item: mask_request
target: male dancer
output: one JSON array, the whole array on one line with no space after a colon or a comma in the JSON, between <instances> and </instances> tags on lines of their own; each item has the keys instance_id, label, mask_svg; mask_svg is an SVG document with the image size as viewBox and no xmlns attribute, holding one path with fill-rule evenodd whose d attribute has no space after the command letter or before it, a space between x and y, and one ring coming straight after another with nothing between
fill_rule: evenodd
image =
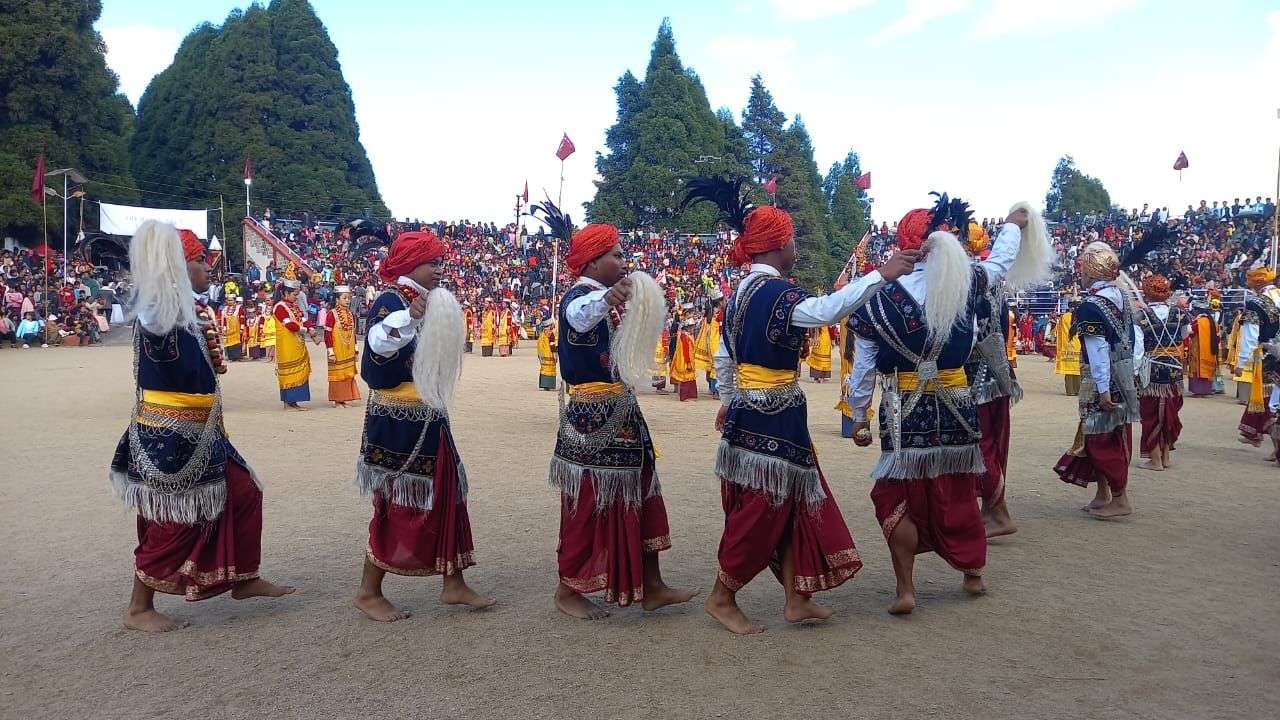
<instances>
[{"instance_id":1,"label":"male dancer","mask_svg":"<svg viewBox=\"0 0 1280 720\"><path fill-rule=\"evenodd\" d=\"M461 310L451 293L437 290L448 246L429 231L410 231L398 235L377 273L388 286L369 307L367 343L361 358L361 375L370 388L355 482L363 494L373 496L373 514L356 606L374 621L393 622L410 616L395 606L382 593L382 582L387 572L409 576L443 575L442 603L485 608L496 602L468 587L462 570L475 564L467 504L466 473L454 443L447 414L447 404L460 368L465 336ZM433 376L447 389L425 399L422 390L434 388ZM442 307L428 308L428 295ZM419 335L429 342L418 343Z\"/></svg>"},{"instance_id":2,"label":"male dancer","mask_svg":"<svg viewBox=\"0 0 1280 720\"><path fill-rule=\"evenodd\" d=\"M1260 446L1263 436L1270 433L1275 422L1275 414L1280 408L1280 362L1265 349L1280 333L1280 308L1277 304L1280 291L1274 284L1277 273L1269 266L1258 261L1246 274L1246 281L1250 291L1239 319L1239 335L1235 374L1238 384L1242 384L1241 377L1247 372L1249 377L1247 404L1239 424L1240 442ZM1271 385L1270 396L1266 397L1265 385ZM1274 453L1269 459L1275 459Z\"/></svg>"},{"instance_id":3,"label":"male dancer","mask_svg":"<svg viewBox=\"0 0 1280 720\"><path fill-rule=\"evenodd\" d=\"M695 593L669 587L662 579L658 553L671 547L666 511L656 473L654 447L633 389L620 381L611 361L611 334L617 330L631 291L631 281L625 277L628 263L615 226L591 223L574 233L569 218L548 200L532 209L569 248L565 266L578 280L562 297L558 310L558 362L568 402L562 400L556 446L550 465L549 482L561 492L561 517L557 553L559 580L554 596L555 606L566 615L588 621L608 617L608 612L584 596L603 590L605 602L625 606L638 601L646 611L689 601Z\"/></svg>"},{"instance_id":4,"label":"male dancer","mask_svg":"<svg viewBox=\"0 0 1280 720\"><path fill-rule=\"evenodd\" d=\"M1141 464L1142 468L1159 471L1171 466L1171 455L1182 428L1179 415L1183 402L1182 388L1183 376L1183 341L1190 335L1191 329L1187 314L1181 308L1165 303L1171 294L1169 279L1160 274L1152 274L1142 281L1142 289L1146 306L1139 321L1143 329L1144 347L1150 366L1149 383L1139 389L1141 424L1140 455L1148 461Z\"/></svg>"},{"instance_id":5,"label":"male dancer","mask_svg":"<svg viewBox=\"0 0 1280 720\"><path fill-rule=\"evenodd\" d=\"M963 574L963 589L973 595L985 592L986 529L977 502L977 489L985 471L977 413L964 366L970 358L979 328L971 308L978 307L991 288L1001 283L1019 255L1020 231L1029 221L1027 210L1014 210L1004 222L986 260L972 265L960 242L968 235L970 218L967 204L942 195L933 209L913 209L897 224L898 247L920 250L923 256L913 273L880 289L850 321L856 340L852 406L856 415L855 443L870 445L865 416L877 372L884 378L879 416L882 455L871 474L875 483L870 495L891 554L896 580L896 598L887 612L908 615L915 607L913 571L914 555L932 550ZM995 352L1004 353L1002 341Z\"/></svg>"},{"instance_id":6,"label":"male dancer","mask_svg":"<svg viewBox=\"0 0 1280 720\"><path fill-rule=\"evenodd\" d=\"M134 359L137 394L129 425L111 461L110 478L116 496L138 512L133 590L123 621L127 628L151 632L171 631L187 625L155 610L154 592L182 595L189 601L206 599L230 590L233 598L278 597L294 592L292 587L275 585L259 577L263 493L255 475L228 440L223 429L222 401L216 374L226 372L212 311L202 301L210 282L205 248L192 232L180 236L172 226L149 220L141 225L130 242L130 266L135 285Z\"/></svg>"},{"instance_id":7,"label":"male dancer","mask_svg":"<svg viewBox=\"0 0 1280 720\"><path fill-rule=\"evenodd\" d=\"M981 433L979 445L986 471L978 479L978 490L987 538L1014 534L1017 529L1012 520L1005 498L1005 474L1009 451L1011 404L1021 399L1022 391L1015 375L1016 349L1011 353L1013 325L1004 283L988 284L986 291L978 295L974 310L977 327L973 348L964 366ZM990 237L980 224L970 221L965 248L972 259L977 260L990 248Z\"/></svg>"},{"instance_id":8,"label":"male dancer","mask_svg":"<svg viewBox=\"0 0 1280 720\"><path fill-rule=\"evenodd\" d=\"M1063 481L1084 487L1097 482L1096 496L1083 510L1099 519L1111 519L1132 514L1130 498L1126 493L1129 464L1132 452L1131 423L1141 418L1134 371L1143 355L1144 339L1141 328L1135 325L1134 289L1117 286L1123 265L1111 246L1104 242L1089 243L1080 257L1080 279L1089 294L1081 300L1072 320L1071 334L1080 336L1084 348L1079 399L1080 420L1072 446L1054 468Z\"/></svg>"},{"instance_id":9,"label":"male dancer","mask_svg":"<svg viewBox=\"0 0 1280 720\"><path fill-rule=\"evenodd\" d=\"M715 424L722 433L714 470L720 481L725 524L718 551L718 570L713 591L706 602L705 611L733 634L755 634L764 629L750 621L736 603L737 593L765 568L771 568L784 589L784 618L790 622L829 618L833 611L813 601L812 593L835 588L856 574L863 565L850 533L821 472L808 429L806 396L798 384L801 349L810 330L838 323L862 303L873 288L910 270L914 255L896 255L878 272L870 272L831 295L815 296L786 279L797 259L792 219L787 212L772 206L751 207L742 195L742 182L703 178L692 181L683 205L706 200L718 204L721 218L739 233L731 249L730 263L750 266L750 271L727 302L716 366L722 405Z\"/></svg>"}]
</instances>

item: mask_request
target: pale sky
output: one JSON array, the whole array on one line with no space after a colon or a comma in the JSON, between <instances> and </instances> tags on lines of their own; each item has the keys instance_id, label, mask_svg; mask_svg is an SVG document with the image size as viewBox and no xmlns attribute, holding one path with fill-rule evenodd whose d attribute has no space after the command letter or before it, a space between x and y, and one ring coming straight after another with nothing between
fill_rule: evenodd
<instances>
[{"instance_id":1,"label":"pale sky","mask_svg":"<svg viewBox=\"0 0 1280 720\"><path fill-rule=\"evenodd\" d=\"M892 221L939 189L970 200L979 216L1003 214L1017 200L1042 203L1053 164L1062 153L1072 153L1083 171L1100 177L1121 206L1166 205L1177 216L1192 202L1275 195L1280 125L1280 4L1259 0L721 0L696 3L543 2L312 0L337 47L347 83L352 87L361 134L386 203L399 218L508 220L526 178L533 197L555 196L560 168L553 151L566 131L579 149L565 164L564 203L577 220L594 191L594 157L617 110L612 87L627 68L642 77L660 20L670 16L681 59L700 75L714 109L726 105L740 118L753 74L760 71L784 114L805 118L822 172L853 148L872 174L876 219ZM141 0L107 0L98 26L108 45L107 60L135 105L152 77L168 65L181 39L200 22L221 23L237 3L226 0L158 4ZM1171 167L1179 152L1186 151L1191 167L1179 176Z\"/></svg>"}]
</instances>

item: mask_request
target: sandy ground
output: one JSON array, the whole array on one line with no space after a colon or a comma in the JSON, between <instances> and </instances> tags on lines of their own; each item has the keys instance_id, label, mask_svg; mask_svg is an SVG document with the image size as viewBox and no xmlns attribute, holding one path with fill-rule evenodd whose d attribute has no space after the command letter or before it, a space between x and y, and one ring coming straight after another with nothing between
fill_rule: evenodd
<instances>
[{"instance_id":1,"label":"sandy ground","mask_svg":"<svg viewBox=\"0 0 1280 720\"><path fill-rule=\"evenodd\" d=\"M279 601L233 601L227 596L196 604L162 596L161 608L193 623L183 631L153 637L121 629L120 616L130 583L134 522L110 497L105 468L125 424L132 396L128 347L0 351L0 437L6 441L0 477L0 718L282 717L287 718L711 717L1182 718L1273 718L1280 701L1279 471L1234 438L1239 408L1227 399L1187 400L1176 470L1159 474L1133 470L1130 488L1137 513L1127 521L1104 524L1078 511L1091 493L1060 483L1049 469L1072 437L1075 407L1042 357L1021 359L1027 399L1015 409L1008 497L1021 532L992 543L988 566L989 596L971 600L960 592L960 576L931 554L917 564L920 608L905 620L885 614L894 584L887 549L874 520L867 474L876 454L839 438L835 385L805 384L822 465L867 564L855 579L818 597L838 611L826 625L788 626L781 618L781 591L767 573L745 588L741 602L768 632L748 639L727 635L694 604L647 614L634 607L596 624L567 619L552 608L558 499L545 483L555 427L555 395L537 390L534 348L526 344L512 359L467 357L453 428L471 480L470 510L479 563L467 580L501 602L490 611L468 612L438 604L439 579L390 578L389 595L416 613L411 621L382 626L366 620L352 607L370 509L350 485L363 411L313 403L313 413L283 413L268 363L236 363L224 383L231 438L266 481L263 575L302 587L299 594ZM676 547L662 557L668 582L710 590L722 517L713 467L715 401L645 395L641 401L663 456L659 464ZM313 347L312 395L324 397L323 354Z\"/></svg>"}]
</instances>

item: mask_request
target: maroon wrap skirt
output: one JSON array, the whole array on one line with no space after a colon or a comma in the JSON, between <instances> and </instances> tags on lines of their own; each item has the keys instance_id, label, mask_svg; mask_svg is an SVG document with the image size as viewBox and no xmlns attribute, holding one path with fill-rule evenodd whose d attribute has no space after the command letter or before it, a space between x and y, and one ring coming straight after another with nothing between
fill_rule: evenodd
<instances>
[{"instance_id":1,"label":"maroon wrap skirt","mask_svg":"<svg viewBox=\"0 0 1280 720\"><path fill-rule=\"evenodd\" d=\"M1064 482L1085 487L1094 482L1107 482L1113 494L1123 494L1127 485L1128 469L1132 454L1132 441L1131 426L1127 423L1106 434L1085 435L1078 429L1076 441L1072 448L1061 457L1054 469Z\"/></svg>"},{"instance_id":2,"label":"maroon wrap skirt","mask_svg":"<svg viewBox=\"0 0 1280 720\"><path fill-rule=\"evenodd\" d=\"M373 492L373 516L369 525L367 558L378 568L397 575L420 576L457 573L475 564L473 542L465 499L460 500L460 490L457 472L457 461L448 438L448 430L442 430L434 470L434 497L431 510L393 504L380 492Z\"/></svg>"},{"instance_id":3,"label":"maroon wrap skirt","mask_svg":"<svg viewBox=\"0 0 1280 720\"><path fill-rule=\"evenodd\" d=\"M1159 446L1173 449L1180 435L1182 424L1178 415L1183 404L1183 396L1179 394L1165 397L1140 397L1141 426L1140 451L1141 457L1148 458L1152 450Z\"/></svg>"},{"instance_id":4,"label":"maroon wrap skirt","mask_svg":"<svg viewBox=\"0 0 1280 720\"><path fill-rule=\"evenodd\" d=\"M137 519L138 545L135 551L135 574L140 581L155 591L184 596L189 601L201 600L221 594L240 582L258 577L261 551L262 493L246 468L229 458L226 465L227 501L221 514L215 521L193 525Z\"/></svg>"},{"instance_id":5,"label":"maroon wrap skirt","mask_svg":"<svg viewBox=\"0 0 1280 720\"><path fill-rule=\"evenodd\" d=\"M979 477L978 490L984 508L990 509L1004 502L1005 490L1005 473L1009 452L1010 430L1010 398L1006 396L976 406L977 415L981 434L979 445L986 469L985 473Z\"/></svg>"},{"instance_id":6,"label":"maroon wrap skirt","mask_svg":"<svg viewBox=\"0 0 1280 720\"><path fill-rule=\"evenodd\" d=\"M637 507L627 508L620 496L603 511L597 511L595 485L588 470L584 472L576 505L567 494L561 493L561 517L557 555L559 578L564 585L579 593L586 594L604 591L604 601L624 606L643 600L644 578L643 555L670 549L671 542L665 505L660 493L651 495L654 468L646 463L641 476L641 496L645 500Z\"/></svg>"},{"instance_id":7,"label":"maroon wrap skirt","mask_svg":"<svg viewBox=\"0 0 1280 720\"><path fill-rule=\"evenodd\" d=\"M881 479L875 482L870 495L886 541L890 539L903 518L909 518L917 529L919 538L916 553L934 552L954 568L968 575L981 575L985 565L987 549L986 531L977 502L976 487L982 476L978 474L949 474L936 477L905 480Z\"/></svg>"}]
</instances>

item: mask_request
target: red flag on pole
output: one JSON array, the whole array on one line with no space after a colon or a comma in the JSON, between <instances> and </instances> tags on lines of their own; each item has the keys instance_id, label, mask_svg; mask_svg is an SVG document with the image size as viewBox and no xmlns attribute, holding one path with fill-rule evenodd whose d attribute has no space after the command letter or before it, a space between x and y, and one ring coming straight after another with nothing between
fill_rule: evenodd
<instances>
[{"instance_id":1,"label":"red flag on pole","mask_svg":"<svg viewBox=\"0 0 1280 720\"><path fill-rule=\"evenodd\" d=\"M562 161L563 161L577 150L576 149L566 132L563 136L556 153L557 158Z\"/></svg>"},{"instance_id":2,"label":"red flag on pole","mask_svg":"<svg viewBox=\"0 0 1280 720\"><path fill-rule=\"evenodd\" d=\"M527 179L524 184L524 188L523 192L522 197L523 202L527 204L529 200L529 193Z\"/></svg>"},{"instance_id":3,"label":"red flag on pole","mask_svg":"<svg viewBox=\"0 0 1280 720\"><path fill-rule=\"evenodd\" d=\"M244 178L252 180L253 176L253 166L251 157L246 156L244 168Z\"/></svg>"},{"instance_id":4,"label":"red flag on pole","mask_svg":"<svg viewBox=\"0 0 1280 720\"><path fill-rule=\"evenodd\" d=\"M44 203L45 187L44 181L45 173L45 158L42 152L38 157L31 187L30 195L33 202L40 204Z\"/></svg>"},{"instance_id":5,"label":"red flag on pole","mask_svg":"<svg viewBox=\"0 0 1280 720\"><path fill-rule=\"evenodd\" d=\"M777 185L777 177L773 176L765 183L764 188L768 194L773 195L776 193Z\"/></svg>"},{"instance_id":6,"label":"red flag on pole","mask_svg":"<svg viewBox=\"0 0 1280 720\"><path fill-rule=\"evenodd\" d=\"M871 186L871 172L867 172L860 175L855 181L858 188L862 190L869 190Z\"/></svg>"},{"instance_id":7,"label":"red flag on pole","mask_svg":"<svg viewBox=\"0 0 1280 720\"><path fill-rule=\"evenodd\" d=\"M1178 157L1173 166L1173 169L1180 171L1189 167L1189 162L1185 152L1180 152Z\"/></svg>"}]
</instances>

